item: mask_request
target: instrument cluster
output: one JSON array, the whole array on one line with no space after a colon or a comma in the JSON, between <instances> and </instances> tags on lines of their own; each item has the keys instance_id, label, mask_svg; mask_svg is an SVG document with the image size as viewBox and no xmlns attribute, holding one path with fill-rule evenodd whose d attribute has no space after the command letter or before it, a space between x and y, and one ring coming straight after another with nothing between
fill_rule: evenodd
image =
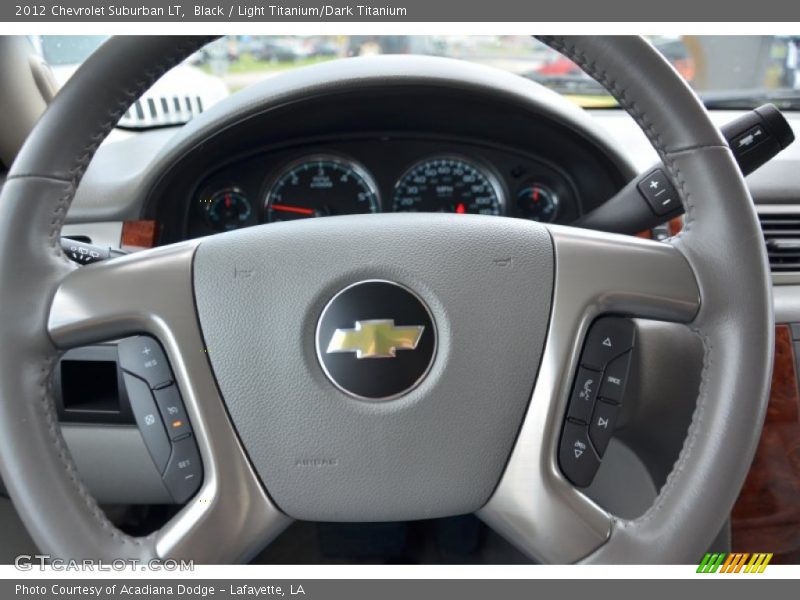
<instances>
[{"instance_id":1,"label":"instrument cluster","mask_svg":"<svg viewBox=\"0 0 800 600\"><path fill-rule=\"evenodd\" d=\"M378 139L335 143L266 153L236 161L205 178L193 192L187 222L187 237L196 237L258 224L330 216L387 212L440 212L518 217L547 223L572 221L580 215L580 199L568 176L556 167L537 157L527 156L504 149L461 143L421 140Z\"/></svg>"}]
</instances>

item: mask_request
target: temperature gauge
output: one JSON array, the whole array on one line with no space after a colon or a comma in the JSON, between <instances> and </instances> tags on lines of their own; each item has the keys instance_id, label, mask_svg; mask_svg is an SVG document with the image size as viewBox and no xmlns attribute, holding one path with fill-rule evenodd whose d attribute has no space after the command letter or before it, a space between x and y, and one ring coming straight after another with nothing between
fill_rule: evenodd
<instances>
[{"instance_id":1,"label":"temperature gauge","mask_svg":"<svg viewBox=\"0 0 800 600\"><path fill-rule=\"evenodd\" d=\"M237 188L225 188L215 192L210 196L201 198L201 203L205 208L205 215L208 222L213 228L222 231L229 231L244 225L250 218L252 214L252 209L249 199Z\"/></svg>"},{"instance_id":2,"label":"temperature gauge","mask_svg":"<svg viewBox=\"0 0 800 600\"><path fill-rule=\"evenodd\" d=\"M541 222L553 222L557 216L558 210L558 197L551 187L536 182L532 182L521 188L517 193L517 209L521 217Z\"/></svg>"}]
</instances>

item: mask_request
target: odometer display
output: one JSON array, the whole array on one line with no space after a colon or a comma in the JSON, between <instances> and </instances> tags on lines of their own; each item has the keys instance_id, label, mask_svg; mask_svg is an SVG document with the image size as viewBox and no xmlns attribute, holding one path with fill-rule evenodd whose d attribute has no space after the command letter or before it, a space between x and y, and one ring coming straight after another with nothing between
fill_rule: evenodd
<instances>
[{"instance_id":1,"label":"odometer display","mask_svg":"<svg viewBox=\"0 0 800 600\"><path fill-rule=\"evenodd\" d=\"M411 167L396 184L393 199L393 210L397 212L441 212L498 215L502 214L502 198L499 184L491 173L464 159L449 157L442 157L425 160Z\"/></svg>"},{"instance_id":2,"label":"odometer display","mask_svg":"<svg viewBox=\"0 0 800 600\"><path fill-rule=\"evenodd\" d=\"M315 156L302 159L287 166L276 179L267 193L265 204L266 218L268 222L275 222L313 217L367 213L379 212L379 202L375 184L365 170L355 163L341 158L328 156Z\"/></svg>"}]
</instances>

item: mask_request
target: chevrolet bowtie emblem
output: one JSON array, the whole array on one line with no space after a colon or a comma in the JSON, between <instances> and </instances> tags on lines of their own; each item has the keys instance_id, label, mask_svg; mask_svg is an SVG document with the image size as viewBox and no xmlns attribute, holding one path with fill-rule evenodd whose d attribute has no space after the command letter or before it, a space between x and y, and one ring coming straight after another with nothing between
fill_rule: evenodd
<instances>
[{"instance_id":1,"label":"chevrolet bowtie emblem","mask_svg":"<svg viewBox=\"0 0 800 600\"><path fill-rule=\"evenodd\" d=\"M327 353L355 353L357 359L368 358L395 358L397 350L415 350L424 331L424 326L395 326L394 320L388 319L372 320L356 321L354 329L336 329L327 347Z\"/></svg>"}]
</instances>

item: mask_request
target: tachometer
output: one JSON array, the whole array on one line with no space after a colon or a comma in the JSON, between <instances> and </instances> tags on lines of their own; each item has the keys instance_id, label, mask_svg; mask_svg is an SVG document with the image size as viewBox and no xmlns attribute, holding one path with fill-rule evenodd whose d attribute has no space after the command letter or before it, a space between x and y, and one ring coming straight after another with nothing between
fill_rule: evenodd
<instances>
[{"instance_id":1,"label":"tachometer","mask_svg":"<svg viewBox=\"0 0 800 600\"><path fill-rule=\"evenodd\" d=\"M304 158L288 165L276 179L268 190L265 201L266 221L275 222L321 216L368 213L374 213L380 210L377 188L366 170L355 162L334 156L321 155Z\"/></svg>"},{"instance_id":2,"label":"tachometer","mask_svg":"<svg viewBox=\"0 0 800 600\"><path fill-rule=\"evenodd\" d=\"M489 215L500 215L503 211L503 198L500 186L496 178L487 170L465 159L453 157L440 157L425 160L414 165L402 176L395 186L392 210L400 212L438 212L469 213Z\"/></svg>"}]
</instances>

